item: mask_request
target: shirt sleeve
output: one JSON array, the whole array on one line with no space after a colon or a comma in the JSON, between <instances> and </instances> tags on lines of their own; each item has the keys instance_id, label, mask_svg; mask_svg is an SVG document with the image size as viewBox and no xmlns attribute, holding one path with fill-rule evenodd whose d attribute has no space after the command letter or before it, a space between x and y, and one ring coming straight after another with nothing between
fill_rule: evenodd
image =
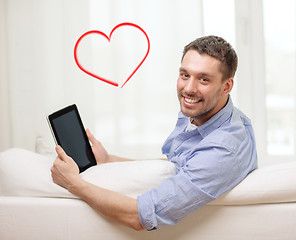
<instances>
[{"instance_id":1,"label":"shirt sleeve","mask_svg":"<svg viewBox=\"0 0 296 240\"><path fill-rule=\"evenodd\" d=\"M185 161L186 163L179 171L177 175L162 182L158 188L150 190L138 197L138 208L139 216L142 226L148 230L159 228L165 225L174 225L183 218L210 202L231 188L243 179L239 170L239 164L237 164L234 154L226 148L214 144L209 147L205 146L201 149L192 155Z\"/></svg>"}]
</instances>

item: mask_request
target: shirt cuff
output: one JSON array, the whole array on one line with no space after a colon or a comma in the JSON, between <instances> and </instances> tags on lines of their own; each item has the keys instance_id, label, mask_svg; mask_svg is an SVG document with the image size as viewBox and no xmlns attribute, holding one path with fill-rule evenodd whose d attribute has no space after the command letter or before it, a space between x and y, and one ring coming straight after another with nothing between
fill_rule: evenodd
<instances>
[{"instance_id":1,"label":"shirt cuff","mask_svg":"<svg viewBox=\"0 0 296 240\"><path fill-rule=\"evenodd\" d=\"M138 210L138 215L143 228L149 231L154 230L156 229L157 223L156 219L153 219L155 208L154 210L154 205L149 193L149 191L145 193L139 196L138 196L137 200Z\"/></svg>"}]
</instances>

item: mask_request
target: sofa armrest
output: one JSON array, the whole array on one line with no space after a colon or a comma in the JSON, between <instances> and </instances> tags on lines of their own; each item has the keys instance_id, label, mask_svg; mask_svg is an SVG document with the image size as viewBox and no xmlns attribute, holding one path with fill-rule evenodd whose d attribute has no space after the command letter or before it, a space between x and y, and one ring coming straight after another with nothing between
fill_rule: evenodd
<instances>
[{"instance_id":1,"label":"sofa armrest","mask_svg":"<svg viewBox=\"0 0 296 240\"><path fill-rule=\"evenodd\" d=\"M290 162L288 163L278 164L260 168L256 170L251 173L240 183L236 187L222 195L214 201L208 204L211 205L247 205L256 204L277 203L281 203L296 202L296 162Z\"/></svg>"}]
</instances>

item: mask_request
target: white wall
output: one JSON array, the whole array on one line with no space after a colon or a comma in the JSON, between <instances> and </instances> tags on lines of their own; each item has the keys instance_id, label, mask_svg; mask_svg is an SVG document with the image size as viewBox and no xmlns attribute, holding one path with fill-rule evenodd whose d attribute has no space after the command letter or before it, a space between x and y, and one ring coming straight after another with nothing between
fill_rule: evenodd
<instances>
[{"instance_id":1,"label":"white wall","mask_svg":"<svg viewBox=\"0 0 296 240\"><path fill-rule=\"evenodd\" d=\"M1 16L5 20L1 26L1 32L7 32L3 41L7 43L7 49L1 44L0 51L7 50L7 56L1 65L4 69L1 78L1 86L9 85L5 91L5 102L0 109L11 113L7 118L0 117L5 126L11 125L6 134L12 137L9 143L1 135L1 150L10 147L19 147L34 150L36 136L40 135L44 136L53 144L45 117L54 111L67 105L76 103L80 111L85 127L89 127L111 152L132 157L159 156L162 143L175 125L178 109L178 102L176 96L176 82L183 46L197 37L202 35L201 1L192 0L180 1L138 1L134 0L126 1L109 1L55 0L51 1L43 0L2 0L1 5L6 5ZM85 32L92 29L96 29L104 32L108 35L112 28L122 22L133 22L142 27L148 33L151 43L151 50L147 59L138 71L122 90L99 81L87 75L79 69L74 62L73 51L76 40ZM86 56L85 65L90 66L98 66L92 46L87 46L82 54ZM130 66L127 61L121 61L117 67L111 67L112 73ZM114 51L114 60L118 51Z\"/></svg>"}]
</instances>

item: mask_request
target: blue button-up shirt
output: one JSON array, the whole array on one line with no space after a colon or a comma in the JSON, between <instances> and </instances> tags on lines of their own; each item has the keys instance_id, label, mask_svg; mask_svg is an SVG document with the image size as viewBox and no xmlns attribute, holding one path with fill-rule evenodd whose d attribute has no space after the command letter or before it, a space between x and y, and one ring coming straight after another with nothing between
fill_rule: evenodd
<instances>
[{"instance_id":1,"label":"blue button-up shirt","mask_svg":"<svg viewBox=\"0 0 296 240\"><path fill-rule=\"evenodd\" d=\"M186 216L210 202L235 186L257 167L257 157L256 148L252 126L250 120L240 111L234 107L230 97L225 107L206 122L200 126L192 130L188 131L189 118L180 112L178 118L177 125L164 144L162 150L169 160L175 164L177 172L176 176L169 178L162 182L158 188L150 190L138 197L138 210L141 223L144 228L148 230L158 228L165 225L173 225Z\"/></svg>"}]
</instances>

